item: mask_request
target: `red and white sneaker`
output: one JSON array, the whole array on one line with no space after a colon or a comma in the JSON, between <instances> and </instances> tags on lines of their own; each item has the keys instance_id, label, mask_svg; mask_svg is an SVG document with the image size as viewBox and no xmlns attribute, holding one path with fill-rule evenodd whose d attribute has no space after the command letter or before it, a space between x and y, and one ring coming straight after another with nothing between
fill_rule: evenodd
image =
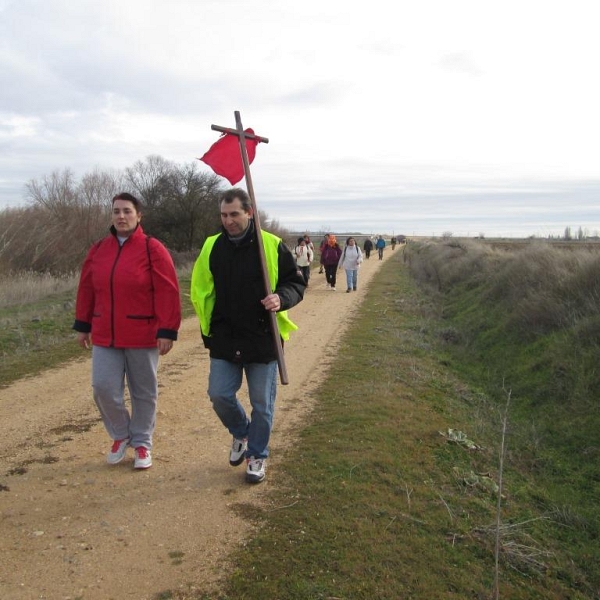
<instances>
[{"instance_id":1,"label":"red and white sneaker","mask_svg":"<svg viewBox=\"0 0 600 600\"><path fill-rule=\"evenodd\" d=\"M112 465L117 464L122 461L125 456L129 443L129 437L121 440L114 440L111 449L107 455L106 459L108 464Z\"/></svg>"},{"instance_id":2,"label":"red and white sneaker","mask_svg":"<svg viewBox=\"0 0 600 600\"><path fill-rule=\"evenodd\" d=\"M152 459L150 450L144 447L139 447L135 448L135 452L134 469L146 469L152 467Z\"/></svg>"}]
</instances>

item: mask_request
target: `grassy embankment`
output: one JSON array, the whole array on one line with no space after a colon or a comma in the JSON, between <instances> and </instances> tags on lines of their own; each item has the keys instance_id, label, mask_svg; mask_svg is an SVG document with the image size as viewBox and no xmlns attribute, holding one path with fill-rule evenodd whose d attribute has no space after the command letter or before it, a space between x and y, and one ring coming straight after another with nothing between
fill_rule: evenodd
<instances>
[{"instance_id":1,"label":"grassy embankment","mask_svg":"<svg viewBox=\"0 0 600 600\"><path fill-rule=\"evenodd\" d=\"M409 270L397 256L383 267L358 318L341 344L339 357L318 393L317 406L292 453L279 459L278 484L262 514L249 513L244 505L237 508L261 525L255 537L232 558L235 568L218 592L171 590L156 595L156 600L229 599L436 599L440 598L591 599L599 598L598 531L598 422L596 373L584 364L598 354L592 324L562 331L528 330L518 316L533 319L532 297L547 296L555 285L564 290L573 284L553 277L570 275L582 279L596 259L540 250L496 253L483 246L472 249L451 243L413 247ZM528 311L516 301L520 293L529 299ZM580 304L590 301L589 293L580 290ZM547 278L544 291L533 273ZM551 307L545 297L543 315ZM518 289L507 288L507 277ZM581 418L586 406L590 420ZM572 301L567 312L577 312Z\"/></svg>"}]
</instances>

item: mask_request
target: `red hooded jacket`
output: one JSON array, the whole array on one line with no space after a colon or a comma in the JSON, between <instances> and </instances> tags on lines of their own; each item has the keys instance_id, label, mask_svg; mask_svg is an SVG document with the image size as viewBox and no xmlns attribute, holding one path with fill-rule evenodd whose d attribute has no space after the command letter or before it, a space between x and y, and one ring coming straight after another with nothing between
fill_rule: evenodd
<instances>
[{"instance_id":1,"label":"red hooded jacket","mask_svg":"<svg viewBox=\"0 0 600 600\"><path fill-rule=\"evenodd\" d=\"M140 225L121 246L112 227L111 234L92 246L83 264L77 295L75 323L73 328L78 332L91 333L93 345L121 348L155 348L157 337L176 340L181 318L181 311L178 280L170 254L159 241L144 234Z\"/></svg>"}]
</instances>

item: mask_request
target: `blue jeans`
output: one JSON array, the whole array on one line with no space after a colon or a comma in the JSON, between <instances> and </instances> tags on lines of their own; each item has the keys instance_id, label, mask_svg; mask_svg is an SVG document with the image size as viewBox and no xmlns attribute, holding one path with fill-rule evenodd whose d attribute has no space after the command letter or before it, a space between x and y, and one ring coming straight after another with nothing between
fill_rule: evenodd
<instances>
[{"instance_id":1,"label":"blue jeans","mask_svg":"<svg viewBox=\"0 0 600 600\"><path fill-rule=\"evenodd\" d=\"M273 421L277 384L278 367L276 360L266 364L257 363L239 364L224 360L211 358L208 394L217 415L233 437L240 439L248 438L247 457L265 458L269 455L268 446ZM242 376L245 371L250 401L252 409L250 419L236 396L242 384Z\"/></svg>"},{"instance_id":2,"label":"blue jeans","mask_svg":"<svg viewBox=\"0 0 600 600\"><path fill-rule=\"evenodd\" d=\"M352 289L356 290L357 286L357 282L358 270L354 270L346 269L347 290L348 289Z\"/></svg>"}]
</instances>

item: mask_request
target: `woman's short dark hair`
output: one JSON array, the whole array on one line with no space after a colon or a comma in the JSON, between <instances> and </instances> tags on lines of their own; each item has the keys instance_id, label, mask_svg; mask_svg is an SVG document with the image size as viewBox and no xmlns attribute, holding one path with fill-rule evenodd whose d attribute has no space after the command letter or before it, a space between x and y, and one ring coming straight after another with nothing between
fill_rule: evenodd
<instances>
[{"instance_id":1,"label":"woman's short dark hair","mask_svg":"<svg viewBox=\"0 0 600 600\"><path fill-rule=\"evenodd\" d=\"M124 193L120 193L113 197L112 204L117 200L121 200L128 201L132 203L136 209L136 212L141 212L142 204L138 198L127 192L122 192Z\"/></svg>"},{"instance_id":2,"label":"woman's short dark hair","mask_svg":"<svg viewBox=\"0 0 600 600\"><path fill-rule=\"evenodd\" d=\"M252 203L247 192L241 188L231 188L223 193L220 200L219 205L223 202L229 204L233 202L236 198L239 199L245 212L249 212L252 208Z\"/></svg>"}]
</instances>

